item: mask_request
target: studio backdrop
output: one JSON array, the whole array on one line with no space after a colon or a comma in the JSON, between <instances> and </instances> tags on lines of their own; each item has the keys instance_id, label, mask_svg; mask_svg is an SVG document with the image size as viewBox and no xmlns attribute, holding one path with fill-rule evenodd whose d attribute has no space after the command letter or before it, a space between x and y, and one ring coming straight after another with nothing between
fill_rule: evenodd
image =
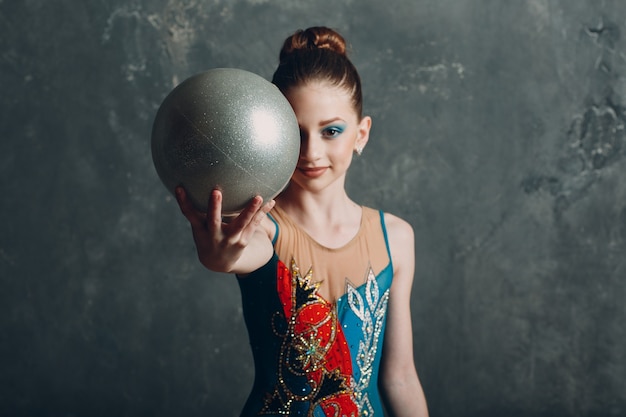
<instances>
[{"instance_id":1,"label":"studio backdrop","mask_svg":"<svg viewBox=\"0 0 626 417\"><path fill-rule=\"evenodd\" d=\"M150 155L150 133L157 108L168 93L188 76L215 67L240 68L270 79L283 39L297 29L321 24L339 30L350 43L349 54L362 75L366 113L374 118L371 139L362 156L354 161L346 183L351 196L361 204L384 209L411 222L416 234L416 270L412 297L413 337L417 367L433 417L626 416L626 2L585 0L323 0L137 0L85 1L1 0L0 13L0 415L37 417L162 416L237 416L253 381L253 367L235 277L207 272L197 260L190 229L171 194L160 183Z\"/></svg>"}]
</instances>

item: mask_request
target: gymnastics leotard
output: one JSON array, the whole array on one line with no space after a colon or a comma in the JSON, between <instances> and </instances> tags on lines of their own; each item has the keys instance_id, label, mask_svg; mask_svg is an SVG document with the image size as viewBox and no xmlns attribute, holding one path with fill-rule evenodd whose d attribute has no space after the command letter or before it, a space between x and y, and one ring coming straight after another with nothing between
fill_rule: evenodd
<instances>
[{"instance_id":1,"label":"gymnastics leotard","mask_svg":"<svg viewBox=\"0 0 626 417\"><path fill-rule=\"evenodd\" d=\"M276 206L269 215L276 225L273 257L266 265L246 276L238 278L242 297L243 311L255 364L255 377L253 386L241 416L293 416L312 417L347 416L384 417L378 388L378 373L385 329L387 307L393 275L393 270L383 213L363 206L360 228L356 236L345 245L337 249L324 247L293 222L284 211ZM317 293L319 282L330 277L346 282L345 293L334 302L327 301Z\"/></svg>"}]
</instances>

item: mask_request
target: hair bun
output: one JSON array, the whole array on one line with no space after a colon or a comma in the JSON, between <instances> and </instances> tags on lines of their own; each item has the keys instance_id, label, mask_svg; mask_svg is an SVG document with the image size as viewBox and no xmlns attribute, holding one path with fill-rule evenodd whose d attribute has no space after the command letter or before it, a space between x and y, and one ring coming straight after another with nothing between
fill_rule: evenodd
<instances>
[{"instance_id":1,"label":"hair bun","mask_svg":"<svg viewBox=\"0 0 626 417\"><path fill-rule=\"evenodd\" d=\"M301 50L328 49L342 55L346 56L346 44L345 40L339 33L332 29L325 27L311 27L311 28L296 31L293 35L286 39L280 54L281 61L288 55Z\"/></svg>"},{"instance_id":2,"label":"hair bun","mask_svg":"<svg viewBox=\"0 0 626 417\"><path fill-rule=\"evenodd\" d=\"M327 83L332 86L340 88L350 94L353 107L360 120L362 116L362 105L363 99L359 74L347 55L347 48L345 39L335 30L325 27L318 26L296 31L285 40L280 52L279 63L272 77L272 81L285 95L292 88L316 82Z\"/></svg>"}]
</instances>

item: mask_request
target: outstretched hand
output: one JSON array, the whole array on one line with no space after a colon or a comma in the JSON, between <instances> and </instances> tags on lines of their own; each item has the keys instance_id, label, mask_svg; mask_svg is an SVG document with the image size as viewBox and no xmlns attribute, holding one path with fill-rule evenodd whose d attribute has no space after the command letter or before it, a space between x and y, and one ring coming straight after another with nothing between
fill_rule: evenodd
<instances>
[{"instance_id":1,"label":"outstretched hand","mask_svg":"<svg viewBox=\"0 0 626 417\"><path fill-rule=\"evenodd\" d=\"M274 205L274 199L263 205L263 199L259 196L254 197L251 201L239 214L225 222L222 217L222 192L214 189L211 193L206 214L196 209L182 186L178 186L175 191L176 198L182 213L190 223L199 259L202 264L208 269L219 272L236 272L241 259L258 229L261 222Z\"/></svg>"}]
</instances>

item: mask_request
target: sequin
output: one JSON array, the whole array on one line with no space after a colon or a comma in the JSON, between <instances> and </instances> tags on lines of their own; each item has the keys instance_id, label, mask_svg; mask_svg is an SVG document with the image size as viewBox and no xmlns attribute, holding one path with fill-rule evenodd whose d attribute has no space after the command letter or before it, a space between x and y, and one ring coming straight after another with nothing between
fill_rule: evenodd
<instances>
[{"instance_id":1,"label":"sequin","mask_svg":"<svg viewBox=\"0 0 626 417\"><path fill-rule=\"evenodd\" d=\"M323 299L317 292L321 281L313 282L313 269L303 275L293 259L289 269L279 260L277 290L283 305L283 315L274 315L273 330L282 340L279 357L278 370L278 381L273 393L267 396L260 414L289 414L296 403L307 404L311 417L314 408L320 406L328 416L358 416L358 409L352 389L352 362L345 338L337 319L336 307ZM278 329L282 327L276 322L282 319L287 323L285 333L280 333ZM305 377L306 386L302 386L298 377Z\"/></svg>"},{"instance_id":2,"label":"sequin","mask_svg":"<svg viewBox=\"0 0 626 417\"><path fill-rule=\"evenodd\" d=\"M378 342L384 326L384 322L388 303L389 293L389 288L380 297L378 284L373 270L368 268L365 290L365 301L357 290L348 281L348 302L351 309L362 322L362 328L363 337L359 344L356 363L360 371L360 376L354 387L355 395L358 407L362 415L374 416L374 411L366 391L369 386L373 371L373 366L378 347Z\"/></svg>"},{"instance_id":3,"label":"sequin","mask_svg":"<svg viewBox=\"0 0 626 417\"><path fill-rule=\"evenodd\" d=\"M267 416L338 417L384 417L383 409L378 389L378 377L382 351L386 313L393 276L393 265L380 258L381 242L383 238L389 255L389 248L385 238L384 215L379 211L380 224L376 224L375 212L364 208L362 230L352 246L330 253L317 253L320 247L279 211L276 212L277 237L274 257L262 269L239 281L242 291L245 318L255 359L255 384L242 414L248 417L263 415ZM324 279L336 286L338 278L361 285L346 285L344 294L333 303L326 302L318 293ZM301 271L297 266L300 262L310 269ZM350 275L359 268L362 272L355 276ZM370 260L374 262L375 268L370 267ZM283 264L282 259L291 261Z\"/></svg>"}]
</instances>

